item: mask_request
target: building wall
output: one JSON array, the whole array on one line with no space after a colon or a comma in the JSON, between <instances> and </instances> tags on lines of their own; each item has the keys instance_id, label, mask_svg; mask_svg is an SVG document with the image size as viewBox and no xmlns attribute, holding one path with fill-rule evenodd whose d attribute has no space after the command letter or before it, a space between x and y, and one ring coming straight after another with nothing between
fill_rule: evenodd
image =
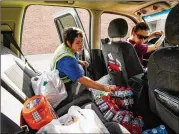
<instances>
[{"instance_id":1,"label":"building wall","mask_svg":"<svg viewBox=\"0 0 179 134\"><path fill-rule=\"evenodd\" d=\"M47 6L33 5L28 7L26 13L24 21L21 48L25 55L44 54L49 53L53 53L59 44L61 44L58 35L54 21L53 15L61 10L66 9L65 7ZM101 38L109 37L108 36L107 32L107 28L108 26L110 21L115 18L122 17L119 15L103 14L101 18ZM87 10L83 9L77 9L77 11L82 22L87 38L89 38L89 20L90 16ZM132 26L135 24L130 20L126 18L124 18L128 21L129 29L128 36L127 35L125 39L128 37Z\"/></svg>"}]
</instances>

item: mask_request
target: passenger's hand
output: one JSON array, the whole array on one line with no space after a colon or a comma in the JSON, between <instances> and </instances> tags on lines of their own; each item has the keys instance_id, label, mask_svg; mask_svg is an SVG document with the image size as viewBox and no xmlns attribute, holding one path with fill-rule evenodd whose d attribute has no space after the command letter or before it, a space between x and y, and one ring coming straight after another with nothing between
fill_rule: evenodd
<instances>
[{"instance_id":1,"label":"passenger's hand","mask_svg":"<svg viewBox=\"0 0 179 134\"><path fill-rule=\"evenodd\" d=\"M162 36L157 40L155 44L154 44L156 49L158 49L161 45L165 38L162 32Z\"/></svg>"},{"instance_id":2,"label":"passenger's hand","mask_svg":"<svg viewBox=\"0 0 179 134\"><path fill-rule=\"evenodd\" d=\"M83 66L88 67L89 65L90 64L86 61L80 61L80 64Z\"/></svg>"},{"instance_id":3,"label":"passenger's hand","mask_svg":"<svg viewBox=\"0 0 179 134\"><path fill-rule=\"evenodd\" d=\"M104 91L109 92L115 91L116 88L118 88L114 85L105 85L104 87Z\"/></svg>"},{"instance_id":4,"label":"passenger's hand","mask_svg":"<svg viewBox=\"0 0 179 134\"><path fill-rule=\"evenodd\" d=\"M159 31L161 32L157 31L152 33L151 32L150 37L159 37L163 35L163 31Z\"/></svg>"}]
</instances>

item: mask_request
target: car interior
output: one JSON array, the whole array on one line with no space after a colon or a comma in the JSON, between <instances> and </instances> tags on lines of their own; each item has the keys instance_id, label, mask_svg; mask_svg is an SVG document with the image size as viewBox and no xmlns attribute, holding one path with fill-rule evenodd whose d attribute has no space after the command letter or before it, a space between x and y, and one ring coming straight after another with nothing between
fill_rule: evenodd
<instances>
[{"instance_id":1,"label":"car interior","mask_svg":"<svg viewBox=\"0 0 179 134\"><path fill-rule=\"evenodd\" d=\"M133 111L135 114L139 114L143 117L144 125L143 130L150 129L155 127L161 124L165 125L169 134L179 134L179 19L179 1L119 1L115 2L105 1L104 2L100 1L47 1L15 1L4 0L0 2L1 8L1 91L1 133L35 133L37 132L28 127L21 114L21 112L24 102L29 98L35 95L31 83L31 78L40 75L42 72L33 67L24 54L21 48L24 18L27 8L31 5L55 6L87 9L90 13L89 47L90 65L88 68L84 68L85 74L95 81L108 74L115 85L126 86L131 88L134 95L134 106ZM143 66L140 62L136 52L132 45L127 42L124 38L129 34L129 25L124 18L117 18L112 20L107 27L108 37L104 38L100 38L100 18L102 14L106 12L109 13L121 14L129 18L135 23L143 21L142 17L159 13L170 9L164 26L165 40L159 49L154 52L144 56L145 60ZM55 111L59 117L60 117L67 113L69 108L74 105L80 106L82 108L95 110L95 112L108 129L112 122L107 122L102 113L97 106L91 92L89 91L79 96L69 103L57 106ZM116 61L120 61L121 68L121 72L113 72L108 69L108 62L111 55ZM108 130L111 133L129 133L122 125L118 125L119 129ZM158 38L154 38L148 41L148 45L155 43ZM86 59L85 50L82 53L82 59ZM63 28L59 30L61 34L63 32Z\"/></svg>"}]
</instances>

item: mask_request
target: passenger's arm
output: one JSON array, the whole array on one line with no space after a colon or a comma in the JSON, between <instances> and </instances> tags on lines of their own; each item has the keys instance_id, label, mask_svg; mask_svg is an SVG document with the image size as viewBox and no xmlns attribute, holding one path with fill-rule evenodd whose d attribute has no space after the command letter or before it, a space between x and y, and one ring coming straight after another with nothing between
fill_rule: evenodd
<instances>
[{"instance_id":1,"label":"passenger's arm","mask_svg":"<svg viewBox=\"0 0 179 134\"><path fill-rule=\"evenodd\" d=\"M160 32L157 31L153 32L152 32L147 39L146 38L144 42L146 43L146 42L154 37L161 37L163 35L163 31Z\"/></svg>"},{"instance_id":2,"label":"passenger's arm","mask_svg":"<svg viewBox=\"0 0 179 134\"><path fill-rule=\"evenodd\" d=\"M147 51L147 53L152 52L159 48L159 46L155 46L154 44L150 45L149 44Z\"/></svg>"},{"instance_id":3,"label":"passenger's arm","mask_svg":"<svg viewBox=\"0 0 179 134\"><path fill-rule=\"evenodd\" d=\"M77 81L81 83L90 88L92 88L103 91L110 92L113 90L115 90L116 86L114 85L103 85L95 81L94 81L87 77L83 76L81 77L77 80Z\"/></svg>"},{"instance_id":4,"label":"passenger's arm","mask_svg":"<svg viewBox=\"0 0 179 134\"><path fill-rule=\"evenodd\" d=\"M154 31L156 32L152 32L149 36L149 39L155 37L161 37L163 35L163 31L158 32L160 31Z\"/></svg>"},{"instance_id":5,"label":"passenger's arm","mask_svg":"<svg viewBox=\"0 0 179 134\"><path fill-rule=\"evenodd\" d=\"M156 41L156 43L148 46L147 53L154 51L159 48L162 43L163 42L165 37L164 36L162 32L162 36Z\"/></svg>"}]
</instances>

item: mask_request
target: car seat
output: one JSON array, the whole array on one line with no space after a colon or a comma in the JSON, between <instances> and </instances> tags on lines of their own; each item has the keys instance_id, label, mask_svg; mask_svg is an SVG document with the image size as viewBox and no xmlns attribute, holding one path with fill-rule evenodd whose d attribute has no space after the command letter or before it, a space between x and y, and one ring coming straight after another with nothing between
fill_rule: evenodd
<instances>
[{"instance_id":1,"label":"car seat","mask_svg":"<svg viewBox=\"0 0 179 134\"><path fill-rule=\"evenodd\" d=\"M22 102L23 102L29 97L31 97L35 95L31 86L31 78L37 75L36 73L18 57L17 57L15 53L13 52L8 48L4 46L4 43L7 43L7 41L3 42L1 42L1 49L2 47L1 56L1 79L2 83L10 93L11 93L15 96ZM93 100L90 94L85 93L67 104L67 103L62 106L64 107L60 107L61 110L60 111L64 110L64 112L60 112L60 114L65 113L71 105L83 105L83 104L91 102ZM4 32L4 31L13 32L8 30L10 29L8 25L1 25L3 30L1 31L3 36ZM59 110L59 106L58 108L58 109L55 110Z\"/></svg>"},{"instance_id":2,"label":"car seat","mask_svg":"<svg viewBox=\"0 0 179 134\"><path fill-rule=\"evenodd\" d=\"M168 41L171 46L169 47L162 48L156 51L150 56L148 64L148 71L149 97L150 109L155 113L171 128L178 134L179 134L179 47L175 45L179 45L179 18L178 20L179 14L179 4L173 8L171 9L166 20L165 29L166 40Z\"/></svg>"},{"instance_id":3,"label":"car seat","mask_svg":"<svg viewBox=\"0 0 179 134\"><path fill-rule=\"evenodd\" d=\"M110 72L109 73L113 81L113 76L115 80L118 79L119 81L115 84L124 85L128 85L128 79L135 75L140 74L144 72L137 55L132 45L125 41L111 41L108 39L102 39L102 49L105 61L107 66L108 66L108 54L111 54L113 58L119 60L121 64L122 68L121 70L122 70L119 74L115 74ZM128 26L127 21L121 18L118 18L111 21L108 28L108 34L110 38L122 38L126 36L128 30ZM123 78L124 80L124 81L122 80ZM121 81L119 80L121 79Z\"/></svg>"}]
</instances>

